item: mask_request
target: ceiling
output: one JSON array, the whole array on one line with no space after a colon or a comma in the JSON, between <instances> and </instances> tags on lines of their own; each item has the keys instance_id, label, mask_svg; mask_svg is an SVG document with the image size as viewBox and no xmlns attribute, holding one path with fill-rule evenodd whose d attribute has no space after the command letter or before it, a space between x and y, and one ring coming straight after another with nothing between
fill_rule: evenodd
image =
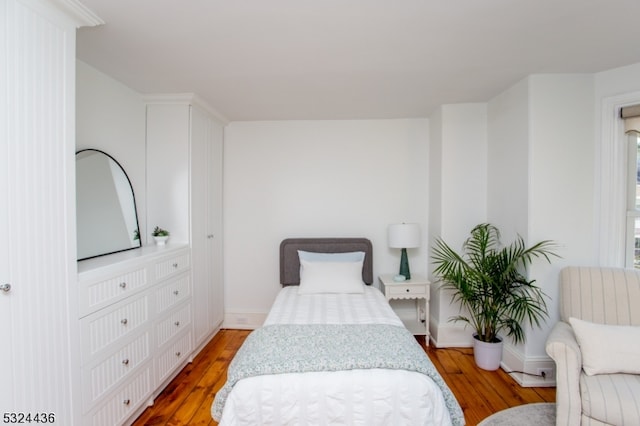
<instances>
[{"instance_id":1,"label":"ceiling","mask_svg":"<svg viewBox=\"0 0 640 426\"><path fill-rule=\"evenodd\" d=\"M78 29L77 57L140 93L196 93L228 120L363 119L427 117L441 104L485 102L528 75L540 73L592 73L640 62L640 0L140 0L80 0L106 22L101 26Z\"/></svg>"}]
</instances>

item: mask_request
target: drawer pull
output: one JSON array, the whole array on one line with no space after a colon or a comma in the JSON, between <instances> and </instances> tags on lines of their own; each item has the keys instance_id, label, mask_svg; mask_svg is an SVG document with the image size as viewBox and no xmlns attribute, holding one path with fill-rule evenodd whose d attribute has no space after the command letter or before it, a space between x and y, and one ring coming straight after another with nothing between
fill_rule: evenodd
<instances>
[{"instance_id":1,"label":"drawer pull","mask_svg":"<svg viewBox=\"0 0 640 426\"><path fill-rule=\"evenodd\" d=\"M179 327L180 325L180 321L177 321L173 324L175 324L175 326Z\"/></svg>"},{"instance_id":2,"label":"drawer pull","mask_svg":"<svg viewBox=\"0 0 640 426\"><path fill-rule=\"evenodd\" d=\"M129 363L129 359L124 359L122 362L123 365L127 366Z\"/></svg>"},{"instance_id":3,"label":"drawer pull","mask_svg":"<svg viewBox=\"0 0 640 426\"><path fill-rule=\"evenodd\" d=\"M175 353L176 357L180 357L181 356L181 352L179 351Z\"/></svg>"},{"instance_id":4,"label":"drawer pull","mask_svg":"<svg viewBox=\"0 0 640 426\"><path fill-rule=\"evenodd\" d=\"M173 263L173 267L177 269L178 267L178 263Z\"/></svg>"},{"instance_id":5,"label":"drawer pull","mask_svg":"<svg viewBox=\"0 0 640 426\"><path fill-rule=\"evenodd\" d=\"M122 326L123 325L127 325L128 321L127 318L123 318L121 321Z\"/></svg>"},{"instance_id":6,"label":"drawer pull","mask_svg":"<svg viewBox=\"0 0 640 426\"><path fill-rule=\"evenodd\" d=\"M119 285L120 288L125 289L127 285L127 283L125 282L121 282Z\"/></svg>"},{"instance_id":7,"label":"drawer pull","mask_svg":"<svg viewBox=\"0 0 640 426\"><path fill-rule=\"evenodd\" d=\"M124 399L123 402L123 404L128 406L130 403L131 402L130 399Z\"/></svg>"},{"instance_id":8,"label":"drawer pull","mask_svg":"<svg viewBox=\"0 0 640 426\"><path fill-rule=\"evenodd\" d=\"M175 290L174 289L173 294L177 296L179 294L179 290Z\"/></svg>"}]
</instances>

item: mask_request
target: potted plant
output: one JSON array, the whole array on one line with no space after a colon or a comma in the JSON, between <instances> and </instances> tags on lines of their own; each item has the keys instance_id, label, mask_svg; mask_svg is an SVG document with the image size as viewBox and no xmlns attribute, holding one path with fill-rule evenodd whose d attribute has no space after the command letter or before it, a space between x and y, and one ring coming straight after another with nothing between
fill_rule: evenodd
<instances>
[{"instance_id":1,"label":"potted plant","mask_svg":"<svg viewBox=\"0 0 640 426\"><path fill-rule=\"evenodd\" d=\"M158 226L156 226L153 231L152 235L157 245L164 245L168 239L170 234L167 230L163 229Z\"/></svg>"},{"instance_id":2,"label":"potted plant","mask_svg":"<svg viewBox=\"0 0 640 426\"><path fill-rule=\"evenodd\" d=\"M499 334L503 331L517 343L525 342L524 324L540 327L542 318L548 317L544 292L535 285L535 280L528 279L525 275L527 266L536 258L543 258L550 262L550 256L557 256L552 249L556 246L554 242L546 240L527 248L523 239L519 235L510 245L502 246L500 240L500 231L493 225L486 223L473 227L469 238L464 242L462 255L455 251L441 239L436 239L432 257L435 268L434 273L442 282L442 288L453 290L452 300L460 302L461 306L467 308L469 315L452 316L451 321L462 321L472 326L474 330L474 358L479 367L488 370L495 370L499 368L502 355L502 338Z\"/></svg>"}]
</instances>

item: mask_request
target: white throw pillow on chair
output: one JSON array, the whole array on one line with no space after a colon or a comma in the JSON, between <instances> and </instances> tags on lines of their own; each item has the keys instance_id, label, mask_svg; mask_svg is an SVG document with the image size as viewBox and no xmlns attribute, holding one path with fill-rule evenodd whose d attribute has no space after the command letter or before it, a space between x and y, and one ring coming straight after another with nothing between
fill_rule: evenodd
<instances>
[{"instance_id":1,"label":"white throw pillow on chair","mask_svg":"<svg viewBox=\"0 0 640 426\"><path fill-rule=\"evenodd\" d=\"M623 373L632 374L640 374L640 326L618 325L609 325L590 322L571 317L569 321L573 329L582 352L583 369L587 375Z\"/></svg>"}]
</instances>

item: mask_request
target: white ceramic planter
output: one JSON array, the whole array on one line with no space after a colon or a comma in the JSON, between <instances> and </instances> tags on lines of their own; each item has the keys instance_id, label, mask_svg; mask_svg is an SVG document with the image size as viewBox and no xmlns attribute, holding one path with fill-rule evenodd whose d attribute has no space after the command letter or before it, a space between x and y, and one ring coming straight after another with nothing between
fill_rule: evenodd
<instances>
[{"instance_id":1,"label":"white ceramic planter","mask_svg":"<svg viewBox=\"0 0 640 426\"><path fill-rule=\"evenodd\" d=\"M500 366L502 355L503 344L502 341L495 343L483 342L475 338L475 335L473 340L474 358L477 366L485 370L492 371L497 370Z\"/></svg>"},{"instance_id":2,"label":"white ceramic planter","mask_svg":"<svg viewBox=\"0 0 640 426\"><path fill-rule=\"evenodd\" d=\"M166 241L168 240L169 236L155 236L153 237L157 245L165 245Z\"/></svg>"}]
</instances>

